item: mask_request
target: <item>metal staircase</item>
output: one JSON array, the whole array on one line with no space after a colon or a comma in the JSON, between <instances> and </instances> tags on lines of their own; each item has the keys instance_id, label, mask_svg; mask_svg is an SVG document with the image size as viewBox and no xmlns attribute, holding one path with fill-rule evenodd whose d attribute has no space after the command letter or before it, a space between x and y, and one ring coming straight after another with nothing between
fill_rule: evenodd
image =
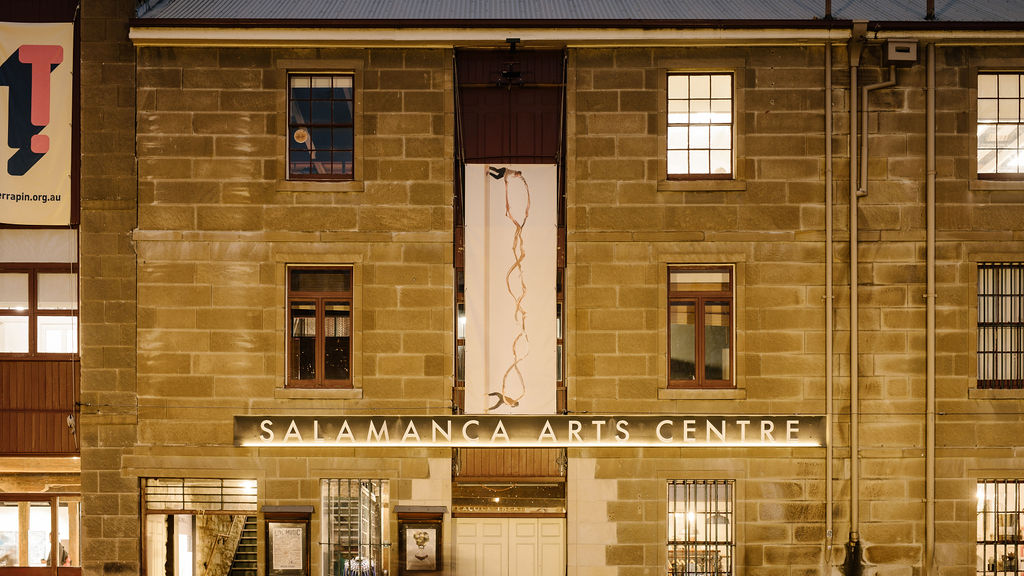
<instances>
[{"instance_id":1,"label":"metal staircase","mask_svg":"<svg viewBox=\"0 0 1024 576\"><path fill-rule=\"evenodd\" d=\"M241 537L235 552L228 576L257 576L257 516L246 516L246 518Z\"/></svg>"}]
</instances>

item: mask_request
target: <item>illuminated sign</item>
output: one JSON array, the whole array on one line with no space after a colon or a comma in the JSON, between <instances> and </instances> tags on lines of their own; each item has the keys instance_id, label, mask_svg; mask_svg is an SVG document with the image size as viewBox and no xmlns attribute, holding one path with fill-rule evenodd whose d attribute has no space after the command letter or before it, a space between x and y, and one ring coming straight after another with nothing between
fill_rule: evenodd
<instances>
[{"instance_id":1,"label":"illuminated sign","mask_svg":"<svg viewBox=\"0 0 1024 576\"><path fill-rule=\"evenodd\" d=\"M815 447L824 445L824 418L819 416L703 416L659 415L625 416L599 415L520 416L442 416L377 415L373 416L234 416L234 438L236 446L293 447L644 447Z\"/></svg>"}]
</instances>

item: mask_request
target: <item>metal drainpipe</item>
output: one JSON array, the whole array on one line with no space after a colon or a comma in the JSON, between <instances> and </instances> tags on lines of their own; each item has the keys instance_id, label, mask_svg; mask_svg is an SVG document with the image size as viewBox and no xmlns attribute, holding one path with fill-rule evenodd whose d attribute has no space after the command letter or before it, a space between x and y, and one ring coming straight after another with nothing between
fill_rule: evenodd
<instances>
[{"instance_id":1,"label":"metal drainpipe","mask_svg":"<svg viewBox=\"0 0 1024 576\"><path fill-rule=\"evenodd\" d=\"M925 564L923 572L926 576L934 573L935 533L935 432L936 419L935 400L936 323L935 318L936 292L935 271L936 258L935 253L935 210L936 206L935 197L936 158L935 149L936 136L935 117L935 60L934 43L929 43L927 47L927 74L926 197L926 216L927 236L926 240L927 276L926 299L926 447L926 525Z\"/></svg>"},{"instance_id":2,"label":"metal drainpipe","mask_svg":"<svg viewBox=\"0 0 1024 576\"><path fill-rule=\"evenodd\" d=\"M860 188L851 185L850 212L851 278L850 286L851 314L851 385L851 529L849 550L855 554L859 553L859 389L858 342L859 337L858 302L858 221L857 199L868 194L869 175L868 170L869 149L868 145L869 91L895 85L895 66L890 66L888 80L874 84L867 85L862 88L862 119ZM856 110L851 103L851 125L856 124ZM853 563L859 573L860 566L858 557ZM851 84L851 92L856 93L856 86Z\"/></svg>"},{"instance_id":3,"label":"metal drainpipe","mask_svg":"<svg viewBox=\"0 0 1024 576\"><path fill-rule=\"evenodd\" d=\"M859 421L857 408L859 401L858 384L858 347L857 266L857 216L858 174L857 95L858 71L860 56L863 46L863 26L859 31L857 24L848 46L850 63L850 135L849 154L850 158L849 229L850 261L850 442L851 479L850 531L847 555L847 565L858 560L850 558L850 554L855 551L859 540L859 440L858 433Z\"/></svg>"},{"instance_id":4,"label":"metal drainpipe","mask_svg":"<svg viewBox=\"0 0 1024 576\"><path fill-rule=\"evenodd\" d=\"M826 552L824 556L825 569L824 573L828 574L832 556L834 530L833 521L833 431L833 345L833 204L833 160L832 137L833 124L832 119L832 71L831 42L826 42L824 59L825 105L825 125L824 129L825 143L825 228L826 235L825 250L825 338L826 348L825 367L826 389L825 412L825 440L826 537Z\"/></svg>"}]
</instances>

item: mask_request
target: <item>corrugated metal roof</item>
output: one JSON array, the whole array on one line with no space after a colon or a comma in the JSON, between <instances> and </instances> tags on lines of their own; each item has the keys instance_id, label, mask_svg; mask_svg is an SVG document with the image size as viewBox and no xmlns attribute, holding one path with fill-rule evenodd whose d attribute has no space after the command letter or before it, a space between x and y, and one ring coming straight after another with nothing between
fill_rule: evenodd
<instances>
[{"instance_id":1,"label":"corrugated metal roof","mask_svg":"<svg viewBox=\"0 0 1024 576\"><path fill-rule=\"evenodd\" d=\"M821 0L432 0L147 0L140 6L139 17L143 19L166 20L363 20L385 21L432 20L471 20L492 21L509 20L622 21L625 26L631 21L723 21L817 21L824 17L826 2ZM887 22L921 22L925 20L926 0L832 0L832 17L839 20L865 20ZM1024 22L1024 0L935 0L936 21L941 22Z\"/></svg>"}]
</instances>

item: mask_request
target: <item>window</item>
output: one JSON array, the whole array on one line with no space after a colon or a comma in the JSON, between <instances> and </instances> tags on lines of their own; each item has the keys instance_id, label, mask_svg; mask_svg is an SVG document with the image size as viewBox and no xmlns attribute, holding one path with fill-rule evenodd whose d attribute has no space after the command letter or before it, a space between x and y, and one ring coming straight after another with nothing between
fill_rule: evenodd
<instances>
[{"instance_id":1,"label":"window","mask_svg":"<svg viewBox=\"0 0 1024 576\"><path fill-rule=\"evenodd\" d=\"M352 311L352 268L304 267L288 268L289 284L288 308L289 330L288 355L288 385L295 387L351 387Z\"/></svg>"},{"instance_id":2,"label":"window","mask_svg":"<svg viewBox=\"0 0 1024 576\"><path fill-rule=\"evenodd\" d=\"M144 525L143 555L147 574L166 576L191 576L204 573L209 562L225 563L226 573L255 575L257 568L257 482L250 479L147 478L143 480L143 503Z\"/></svg>"},{"instance_id":3,"label":"window","mask_svg":"<svg viewBox=\"0 0 1024 576\"><path fill-rule=\"evenodd\" d=\"M56 565L64 567L81 567L80 516L80 495L29 494L13 495L0 495L0 567L42 567L54 565L53 559L57 558ZM57 533L55 545L51 535L55 526Z\"/></svg>"},{"instance_id":4,"label":"window","mask_svg":"<svg viewBox=\"0 0 1024 576\"><path fill-rule=\"evenodd\" d=\"M732 575L735 546L734 517L734 480L675 480L668 483L668 542L667 546L668 574L674 576Z\"/></svg>"},{"instance_id":5,"label":"window","mask_svg":"<svg viewBox=\"0 0 1024 576\"><path fill-rule=\"evenodd\" d=\"M981 480L977 486L977 555L978 561L977 574L981 575L1008 574L1012 575L1024 573L1024 567L1018 554L1024 542L1022 535L1022 516L1024 516L1024 503L1021 480Z\"/></svg>"},{"instance_id":6,"label":"window","mask_svg":"<svg viewBox=\"0 0 1024 576\"><path fill-rule=\"evenodd\" d=\"M668 305L669 323L669 386L681 388L703 387L714 388L732 387L733 345L732 315L733 287L733 267L679 267L669 268Z\"/></svg>"},{"instance_id":7,"label":"window","mask_svg":"<svg viewBox=\"0 0 1024 576\"><path fill-rule=\"evenodd\" d=\"M322 563L324 574L337 575L366 576L386 574L390 568L384 536L391 532L387 524L389 513L389 495L387 480L333 479L323 479L321 483L322 504L321 509L323 514L321 548L323 555Z\"/></svg>"},{"instance_id":8,"label":"window","mask_svg":"<svg viewBox=\"0 0 1024 576\"><path fill-rule=\"evenodd\" d=\"M289 178L298 179L327 180L331 179L354 180L354 76L350 74L290 74L288 78L289 88L289 111L288 152Z\"/></svg>"},{"instance_id":9,"label":"window","mask_svg":"<svg viewBox=\"0 0 1024 576\"><path fill-rule=\"evenodd\" d=\"M1021 87L1024 82L1024 73L980 73L978 77L977 134L977 169L979 178L1002 179L1013 179L1024 178L1024 121L1022 117L1022 104L1024 100Z\"/></svg>"},{"instance_id":10,"label":"window","mask_svg":"<svg viewBox=\"0 0 1024 576\"><path fill-rule=\"evenodd\" d=\"M718 178L733 178L733 77L731 73L675 74L668 75L667 175L669 179Z\"/></svg>"},{"instance_id":11,"label":"window","mask_svg":"<svg viewBox=\"0 0 1024 576\"><path fill-rule=\"evenodd\" d=\"M977 388L1024 388L1024 263L980 263L978 270Z\"/></svg>"},{"instance_id":12,"label":"window","mask_svg":"<svg viewBox=\"0 0 1024 576\"><path fill-rule=\"evenodd\" d=\"M78 350L78 283L77 264L12 264L0 264L0 354L42 355L47 354L76 354Z\"/></svg>"}]
</instances>

